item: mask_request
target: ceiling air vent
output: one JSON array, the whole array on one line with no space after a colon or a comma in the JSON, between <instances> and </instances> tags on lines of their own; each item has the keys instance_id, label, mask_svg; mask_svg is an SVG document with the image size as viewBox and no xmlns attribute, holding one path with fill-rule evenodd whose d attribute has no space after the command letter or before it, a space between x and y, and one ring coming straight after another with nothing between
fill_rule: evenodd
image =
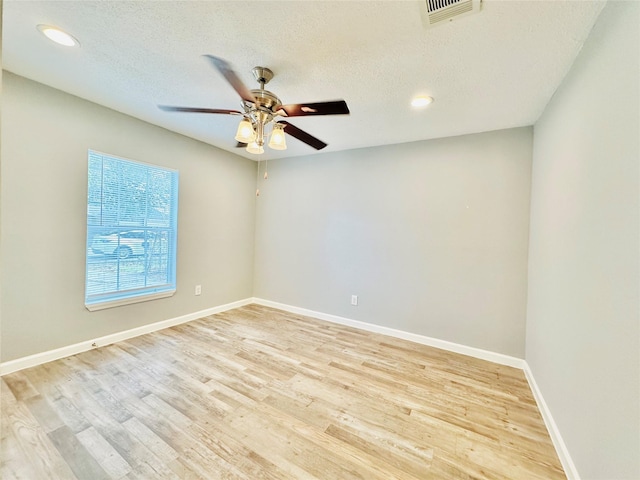
<instances>
[{"instance_id":1,"label":"ceiling air vent","mask_svg":"<svg viewBox=\"0 0 640 480\"><path fill-rule=\"evenodd\" d=\"M426 0L428 17L428 25L430 26L447 21L453 21L453 19L466 15L479 12L481 7L482 0Z\"/></svg>"}]
</instances>

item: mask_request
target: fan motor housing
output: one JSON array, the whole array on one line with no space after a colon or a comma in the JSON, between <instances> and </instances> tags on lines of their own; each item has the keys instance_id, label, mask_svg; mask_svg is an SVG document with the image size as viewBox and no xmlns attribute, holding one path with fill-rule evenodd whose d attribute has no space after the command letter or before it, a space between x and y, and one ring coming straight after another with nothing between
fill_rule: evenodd
<instances>
[{"instance_id":1,"label":"fan motor housing","mask_svg":"<svg viewBox=\"0 0 640 480\"><path fill-rule=\"evenodd\" d=\"M245 111L249 111L254 108L258 108L263 107L268 109L273 113L282 103L276 95L269 91L261 89L255 89L250 92L255 96L256 100L255 104L251 102L244 100L243 104Z\"/></svg>"}]
</instances>

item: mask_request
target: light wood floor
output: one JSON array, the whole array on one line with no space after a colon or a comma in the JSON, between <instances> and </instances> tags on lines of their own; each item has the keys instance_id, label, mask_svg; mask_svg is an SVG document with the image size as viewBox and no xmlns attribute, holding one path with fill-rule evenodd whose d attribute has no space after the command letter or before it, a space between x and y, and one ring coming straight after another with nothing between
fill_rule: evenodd
<instances>
[{"instance_id":1,"label":"light wood floor","mask_svg":"<svg viewBox=\"0 0 640 480\"><path fill-rule=\"evenodd\" d=\"M517 369L255 305L251 305L5 376L1 382L2 404L1 479L230 479L485 479L559 479L565 477L523 373Z\"/></svg>"}]
</instances>

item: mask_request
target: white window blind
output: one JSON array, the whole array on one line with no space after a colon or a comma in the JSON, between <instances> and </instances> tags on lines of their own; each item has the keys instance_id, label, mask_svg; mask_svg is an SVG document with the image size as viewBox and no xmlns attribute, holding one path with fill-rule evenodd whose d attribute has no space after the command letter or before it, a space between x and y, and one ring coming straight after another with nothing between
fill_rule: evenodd
<instances>
[{"instance_id":1,"label":"white window blind","mask_svg":"<svg viewBox=\"0 0 640 480\"><path fill-rule=\"evenodd\" d=\"M110 156L90 150L88 156L88 188L85 305L90 311L168 296L175 292L176 286L177 207L178 201L178 171Z\"/></svg>"}]
</instances>

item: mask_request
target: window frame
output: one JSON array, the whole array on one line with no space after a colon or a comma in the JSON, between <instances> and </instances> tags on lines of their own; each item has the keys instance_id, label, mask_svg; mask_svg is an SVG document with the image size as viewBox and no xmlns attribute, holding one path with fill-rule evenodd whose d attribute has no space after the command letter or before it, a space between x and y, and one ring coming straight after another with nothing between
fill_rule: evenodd
<instances>
[{"instance_id":1,"label":"window frame","mask_svg":"<svg viewBox=\"0 0 640 480\"><path fill-rule=\"evenodd\" d=\"M95 311L173 296L177 288L177 248L179 184L179 171L168 167L130 159L89 149L87 153L87 203L85 256L86 260L85 273L85 308L90 311ZM170 194L167 225L148 225L152 220L149 215L149 198L148 183L145 184L145 205L147 209L143 219L144 225L135 225L131 222L123 223L118 212L118 219L105 225L104 217L101 212L99 226L92 219L90 211L96 202L91 202L91 161L94 156L100 156L104 168L104 159L132 164L146 168L146 174L159 171L169 175ZM126 261L113 251L110 255L102 252L104 266L108 261L117 262L116 272L111 280L116 282L117 288L101 293L90 292L90 263L90 258L96 236L108 237L107 231L112 231L111 235L117 235L119 249L122 239L133 239L134 237L126 234L139 230L144 232L143 247L146 251L140 260L145 262L143 266L145 285L149 274L150 263L155 253L147 253L147 243L150 237L160 238L160 250L157 254L160 262L166 257L166 267L162 271L168 282L120 290L120 263ZM100 174L100 208L102 213L105 203L104 198L105 176ZM116 188L119 195L127 190L122 185L122 177L118 177L118 182ZM163 247L163 234L168 236ZM138 257L129 261L137 261ZM105 260L108 256L113 259ZM105 233L95 233L101 231Z\"/></svg>"}]
</instances>

